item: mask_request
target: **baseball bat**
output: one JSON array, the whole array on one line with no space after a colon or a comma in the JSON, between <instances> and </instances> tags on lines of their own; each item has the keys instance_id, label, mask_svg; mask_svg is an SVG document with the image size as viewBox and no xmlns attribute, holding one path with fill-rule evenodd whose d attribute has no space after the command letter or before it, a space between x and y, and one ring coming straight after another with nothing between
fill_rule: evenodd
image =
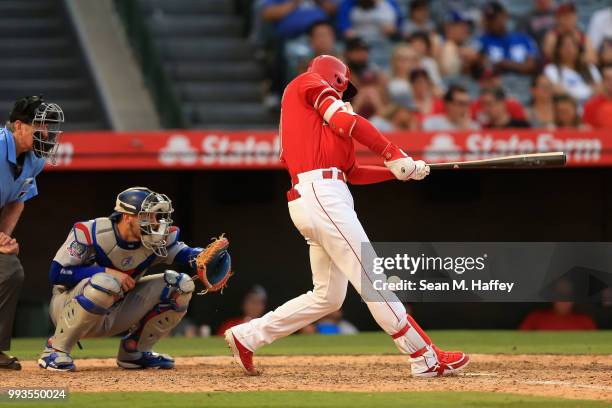
<instances>
[{"instance_id":1,"label":"baseball bat","mask_svg":"<svg viewBox=\"0 0 612 408\"><path fill-rule=\"evenodd\" d=\"M551 167L564 166L566 163L566 155L562 152L552 152L548 153L544 153L524 154L498 157L487 159L456 162L449 162L428 164L431 170L452 169L501 169L522 168L545 167Z\"/></svg>"}]
</instances>

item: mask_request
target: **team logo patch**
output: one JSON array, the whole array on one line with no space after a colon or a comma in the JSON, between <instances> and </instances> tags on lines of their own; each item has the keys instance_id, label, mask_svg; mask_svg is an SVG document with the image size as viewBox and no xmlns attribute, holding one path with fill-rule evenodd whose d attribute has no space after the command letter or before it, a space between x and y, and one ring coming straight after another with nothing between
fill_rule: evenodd
<instances>
[{"instance_id":1,"label":"team logo patch","mask_svg":"<svg viewBox=\"0 0 612 408\"><path fill-rule=\"evenodd\" d=\"M133 263L133 258L134 257L130 256L125 258L121 261L121 266L125 268L129 266Z\"/></svg>"},{"instance_id":2,"label":"team logo patch","mask_svg":"<svg viewBox=\"0 0 612 408\"><path fill-rule=\"evenodd\" d=\"M20 192L18 194L17 199L20 199L24 197L30 190L34 182L34 178L26 178L22 184L20 188Z\"/></svg>"},{"instance_id":3,"label":"team logo patch","mask_svg":"<svg viewBox=\"0 0 612 408\"><path fill-rule=\"evenodd\" d=\"M68 251L71 256L75 258L79 258L80 259L85 253L87 249L88 248L84 245L76 241L72 241L68 248Z\"/></svg>"}]
</instances>

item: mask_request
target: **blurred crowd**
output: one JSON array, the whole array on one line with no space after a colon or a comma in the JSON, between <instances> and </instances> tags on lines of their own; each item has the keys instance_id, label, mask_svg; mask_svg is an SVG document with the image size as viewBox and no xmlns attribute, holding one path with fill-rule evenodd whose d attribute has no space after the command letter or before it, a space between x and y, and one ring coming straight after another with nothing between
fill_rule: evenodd
<instances>
[{"instance_id":1,"label":"blurred crowd","mask_svg":"<svg viewBox=\"0 0 612 408\"><path fill-rule=\"evenodd\" d=\"M261 58L267 69L268 91L265 103L271 109L277 109L284 86L293 78L307 69L309 60L320 54L335 54L347 63L359 92L352 102L354 110L371 121L382 131L409 130L463 130L486 128L612 128L612 6L607 0L591 0L574 3L551 0L535 0L531 2L509 2L466 0L258 0L254 2L252 40L260 49Z\"/></svg>"}]
</instances>

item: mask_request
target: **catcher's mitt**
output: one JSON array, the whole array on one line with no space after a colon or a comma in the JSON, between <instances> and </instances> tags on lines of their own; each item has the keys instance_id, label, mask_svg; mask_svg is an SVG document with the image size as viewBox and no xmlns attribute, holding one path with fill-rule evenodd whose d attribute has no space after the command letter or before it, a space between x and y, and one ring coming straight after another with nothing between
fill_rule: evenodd
<instances>
[{"instance_id":1,"label":"catcher's mitt","mask_svg":"<svg viewBox=\"0 0 612 408\"><path fill-rule=\"evenodd\" d=\"M213 238L211 243L201 252L196 256L195 261L197 272L197 278L204 284L205 288L200 294L204 294L211 292L222 291L227 285L228 280L233 274L231 270L231 258L227 249L229 245L229 240L222 235L217 238Z\"/></svg>"}]
</instances>

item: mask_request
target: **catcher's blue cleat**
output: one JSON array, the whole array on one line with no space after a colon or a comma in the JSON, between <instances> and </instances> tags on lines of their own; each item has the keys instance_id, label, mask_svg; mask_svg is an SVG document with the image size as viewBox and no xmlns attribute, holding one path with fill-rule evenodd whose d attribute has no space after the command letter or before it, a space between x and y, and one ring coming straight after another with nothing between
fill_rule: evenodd
<instances>
[{"instance_id":1,"label":"catcher's blue cleat","mask_svg":"<svg viewBox=\"0 0 612 408\"><path fill-rule=\"evenodd\" d=\"M127 369L145 369L149 368L154 369L170 369L174 368L174 359L168 355L151 352L140 352L140 358L132 360L121 359L117 358L117 365L122 368Z\"/></svg>"},{"instance_id":2,"label":"catcher's blue cleat","mask_svg":"<svg viewBox=\"0 0 612 408\"><path fill-rule=\"evenodd\" d=\"M43 352L37 362L40 368L52 371L75 371L76 368L73 360L69 354L52 348L51 343L51 339L48 339L45 345Z\"/></svg>"},{"instance_id":3,"label":"catcher's blue cleat","mask_svg":"<svg viewBox=\"0 0 612 408\"><path fill-rule=\"evenodd\" d=\"M76 368L72 359L69 354L56 351L54 351L49 354L44 353L38 361L38 364L41 368L52 371L75 371Z\"/></svg>"}]
</instances>

